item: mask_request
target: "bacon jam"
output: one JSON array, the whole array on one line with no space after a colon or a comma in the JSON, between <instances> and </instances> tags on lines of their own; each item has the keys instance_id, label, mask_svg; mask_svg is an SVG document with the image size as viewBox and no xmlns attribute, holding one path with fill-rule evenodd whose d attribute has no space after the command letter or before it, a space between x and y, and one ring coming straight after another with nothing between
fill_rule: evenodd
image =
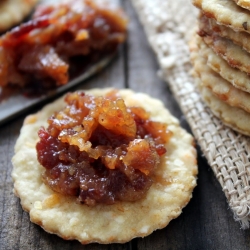
<instances>
[{"instance_id":1,"label":"bacon jam","mask_svg":"<svg viewBox=\"0 0 250 250\"><path fill-rule=\"evenodd\" d=\"M38 133L40 140L36 145L38 160L45 169L43 176L43 180L51 189L64 195L76 196L79 202L92 206L98 203L108 204L112 204L118 201L135 201L144 197L153 182L152 177L156 168L160 162L160 157L166 153L165 146L171 135L171 133L167 128L166 124L150 120L149 114L142 107L127 107L123 99L119 97L117 91L112 91L102 97L96 97L80 92L70 93L65 96L66 107L62 111L55 113L52 117L48 119L48 128L41 127Z\"/></svg>"},{"instance_id":2,"label":"bacon jam","mask_svg":"<svg viewBox=\"0 0 250 250\"><path fill-rule=\"evenodd\" d=\"M68 0L56 5L39 5L36 10L31 20L17 27L5 34L0 39L0 86L15 85L24 87L34 82L38 82L45 85L61 86L67 83L69 79L69 74L72 62L76 57L82 57L76 62L83 67L92 61L96 61L102 56L114 52L119 44L124 41L126 32L127 20L122 10L111 6L98 4L92 0Z\"/></svg>"}]
</instances>

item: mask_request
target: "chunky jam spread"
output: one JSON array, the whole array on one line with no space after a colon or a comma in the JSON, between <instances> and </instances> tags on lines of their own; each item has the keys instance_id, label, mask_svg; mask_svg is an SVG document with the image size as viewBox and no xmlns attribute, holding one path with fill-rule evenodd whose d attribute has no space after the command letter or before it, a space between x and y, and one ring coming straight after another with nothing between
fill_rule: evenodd
<instances>
[{"instance_id":1,"label":"chunky jam spread","mask_svg":"<svg viewBox=\"0 0 250 250\"><path fill-rule=\"evenodd\" d=\"M39 162L46 169L43 175L43 181L55 191L65 195L77 196L78 201L90 205L94 205L97 203L112 204L118 201L135 201L143 198L152 184L152 177L156 168L160 162L160 157L166 152L165 145L171 136L171 132L167 129L166 124L150 120L149 114L142 107L126 107L123 99L119 97L117 91L112 91L103 97L94 97L81 92L70 93L66 95L65 100L67 104L63 110L54 114L48 121L48 128L41 127L38 133L40 140L36 146Z\"/></svg>"},{"instance_id":2,"label":"chunky jam spread","mask_svg":"<svg viewBox=\"0 0 250 250\"><path fill-rule=\"evenodd\" d=\"M114 51L120 43L124 41L127 23L127 20L121 10L113 7L97 5L94 0L70 0L54 5L42 5L38 6L31 20L3 35L0 39L0 86L13 85L24 86L38 82L45 85L52 85L56 86L65 84L68 82L71 63L77 59L77 63L83 67L89 62L98 60L101 55L105 55Z\"/></svg>"}]
</instances>

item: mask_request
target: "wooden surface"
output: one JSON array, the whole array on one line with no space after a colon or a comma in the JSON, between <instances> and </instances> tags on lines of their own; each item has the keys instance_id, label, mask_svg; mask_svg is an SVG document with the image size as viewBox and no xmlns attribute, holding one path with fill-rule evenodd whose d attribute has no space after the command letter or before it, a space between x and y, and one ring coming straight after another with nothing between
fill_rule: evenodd
<instances>
[{"instance_id":1,"label":"wooden surface","mask_svg":"<svg viewBox=\"0 0 250 250\"><path fill-rule=\"evenodd\" d=\"M30 223L28 214L22 210L18 199L14 196L12 191L13 185L11 177L13 149L25 116L19 116L7 124L0 126L0 212L1 216L0 229L0 250L15 249L33 250L40 249L87 249L91 250L98 249L125 249L134 250L169 249L173 250L178 249L195 249L199 250L206 249L241 250L250 249L250 230L244 231L240 229L240 224L234 221L232 212L230 211L224 195L219 184L212 171L197 146L199 167L198 184L194 191L192 200L183 210L181 216L174 220L164 229L156 231L149 236L142 239L135 239L126 244L118 244L106 245L92 244L84 246L76 241L65 241L58 237L47 233L37 225ZM170 91L166 83L162 82L157 76L158 67L153 54L146 40L146 37L128 0L124 0L123 5L130 19L128 39L126 43L120 50L118 55L110 66L86 82L79 85L77 88L107 87L111 86L119 88L123 88L128 87L136 91L144 92L163 101L166 106L175 116L179 118L182 126L190 131L188 125ZM41 105L30 112L35 112L41 108Z\"/></svg>"}]
</instances>

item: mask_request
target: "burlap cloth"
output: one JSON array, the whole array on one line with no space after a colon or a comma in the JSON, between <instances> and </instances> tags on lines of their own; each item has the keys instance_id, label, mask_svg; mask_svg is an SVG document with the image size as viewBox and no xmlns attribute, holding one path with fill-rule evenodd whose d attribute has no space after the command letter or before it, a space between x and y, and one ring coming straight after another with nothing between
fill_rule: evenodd
<instances>
[{"instance_id":1,"label":"burlap cloth","mask_svg":"<svg viewBox=\"0 0 250 250\"><path fill-rule=\"evenodd\" d=\"M191 66L189 56L188 41L196 24L198 10L193 6L189 0L177 0L173 1L169 0L131 0L138 14L140 20L146 32L150 44L156 54L161 70L161 77L168 83L186 118L191 128L193 133L216 177L220 183L223 191L234 214L235 220L240 221L242 228L245 229L249 228L250 212L250 160L250 143L249 138L238 133L223 125L220 120L215 117L205 105L196 89L191 74L190 76Z\"/></svg>"}]
</instances>

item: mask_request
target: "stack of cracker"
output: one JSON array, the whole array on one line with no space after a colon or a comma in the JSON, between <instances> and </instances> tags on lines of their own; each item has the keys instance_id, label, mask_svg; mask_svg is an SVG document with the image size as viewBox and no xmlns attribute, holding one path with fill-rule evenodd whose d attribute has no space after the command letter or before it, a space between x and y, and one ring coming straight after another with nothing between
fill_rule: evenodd
<instances>
[{"instance_id":1,"label":"stack of cracker","mask_svg":"<svg viewBox=\"0 0 250 250\"><path fill-rule=\"evenodd\" d=\"M131 0L145 29L148 40L156 55L160 68L160 74L167 83L180 106L201 148L222 188L228 201L229 206L233 211L235 220L240 221L243 229L250 228L250 141L249 136L245 136L240 133L236 133L228 127L223 125L220 119L214 116L209 108L202 102L201 96L194 83L194 78L189 74L192 67L190 64L190 53L187 43L193 35L193 28L196 24L199 9L194 7L190 1L182 0L169 1L155 0ZM235 32L235 27L240 27L240 23L249 20L249 11L239 7L230 0L222 0L217 4L208 2L205 9L204 4L197 1L196 5L203 10L204 16L213 17L217 9L218 11L215 19L208 19L222 30L230 30L233 34L237 34L235 40L240 34L244 34L248 37L247 32L243 31L244 26L248 28L246 24ZM215 81L210 77L214 74L219 80L216 85L221 86L220 81L226 81L228 86L234 86L226 80L210 67L206 67L208 63L204 53L199 50L197 45L199 42L195 39L195 48L193 48L192 58L196 57L199 60L205 62L205 68L197 62L196 67L200 66L202 71L207 69L211 71L212 75L209 75L210 82ZM229 79L234 79L234 83L239 82L240 77L234 75L234 68L228 65L229 71L222 70L228 73ZM244 95L249 95L246 90L250 88L250 86L247 80L238 91ZM217 68L223 68L223 66L228 64L221 56L217 56ZM232 117L233 107L224 101L220 102L228 106L230 115L225 111L220 115ZM229 3L241 12L236 11L234 15L232 9L221 6ZM243 108L236 107L236 112L248 114ZM202 72L196 76L203 75L203 79L208 76ZM249 128L243 130L245 134L249 134ZM224 25L222 25L222 16L225 11L224 20ZM235 69L241 75L248 75L247 74ZM208 55L211 63L211 54L209 51ZM234 101L242 100L241 96ZM208 8L213 8L213 11L206 10ZM249 120L246 115L244 121ZM234 93L231 91L226 91L226 93ZM241 37L238 41L244 41ZM239 94L233 94L235 98ZM201 37L196 39L204 40ZM195 77L200 81L200 77ZM228 95L224 95L225 99ZM204 46L207 46L204 41Z\"/></svg>"},{"instance_id":2,"label":"stack of cracker","mask_svg":"<svg viewBox=\"0 0 250 250\"><path fill-rule=\"evenodd\" d=\"M223 126L221 120L214 116L201 99L201 96L194 83L194 79L190 74L191 69L189 48L187 44L193 34L193 27L195 26L199 10L192 5L191 1L183 0L168 1L156 0L131 0L142 23L147 35L148 40L156 55L159 63L161 76L167 83L180 106L201 148L222 188L228 201L229 206L233 211L235 220L240 221L242 228L246 229L250 227L250 174L249 166L250 158L250 137L235 132L227 126ZM233 27L240 27L240 22L244 23L249 17L249 11L239 7L230 0L221 0L218 5L214 3L205 8L203 2L195 4L203 10L204 16L213 17L213 13L217 13L215 19L208 19L217 25L222 31L229 30L234 34L244 34L248 37L247 32L243 31L244 26L248 28L245 22L242 31L235 32ZM201 56L202 52L197 49L198 40L195 39L195 45L196 49L192 52L192 57L197 57L206 64L205 68L201 65L202 71L207 69L219 78L216 85L220 85L221 81L226 81L229 86L234 86L227 81L212 69L207 67L208 61L205 56ZM230 18L231 9L223 6L219 8L218 12L205 10L216 5L215 10L222 4L228 5L229 3L241 11L241 16L237 12ZM234 82L239 82L240 78L234 75L234 68L227 66L230 69L228 77L234 78ZM250 83L244 83L239 91L245 95L249 95L246 90L250 88ZM227 64L222 57L217 56L218 61L216 65L221 68ZM221 21L217 21L227 10L227 14L224 17L224 26ZM243 108L235 108L242 112L248 114ZM235 69L241 75L248 75L247 74ZM211 80L212 75L202 74L204 77L208 76ZM213 55L209 53L210 63ZM245 134L249 133L249 128L246 129ZM197 62L195 67L199 67L199 62ZM231 105L226 104L232 111ZM228 21L229 17L232 22L232 24ZM224 111L223 116L228 115ZM225 104L225 100L220 102ZM236 100L242 100L241 97ZM213 78L210 82L214 82ZM204 46L207 46L204 41ZM241 41L245 40L240 38Z\"/></svg>"},{"instance_id":3,"label":"stack of cracker","mask_svg":"<svg viewBox=\"0 0 250 250\"><path fill-rule=\"evenodd\" d=\"M250 136L250 75L250 1L242 0L229 0L225 1L217 0L193 0L193 4L200 9L200 14L198 18L198 35L196 35L191 44L191 57L194 68L194 75L202 96L204 100L214 114L222 120L227 125L237 131Z\"/></svg>"}]
</instances>

